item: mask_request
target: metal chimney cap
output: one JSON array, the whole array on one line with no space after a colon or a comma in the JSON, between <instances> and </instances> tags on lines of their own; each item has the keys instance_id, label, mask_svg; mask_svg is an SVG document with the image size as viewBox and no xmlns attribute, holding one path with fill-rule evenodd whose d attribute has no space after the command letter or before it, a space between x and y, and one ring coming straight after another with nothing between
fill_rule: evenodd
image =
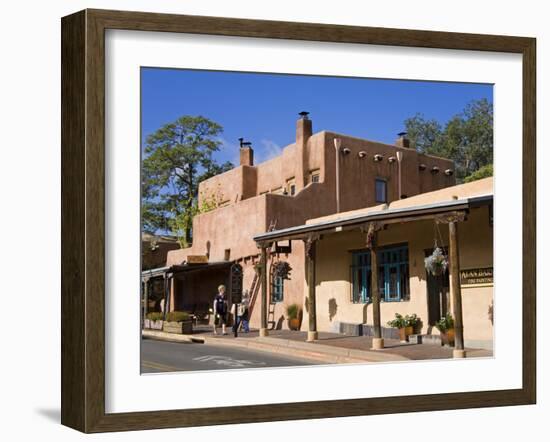
<instances>
[{"instance_id":1,"label":"metal chimney cap","mask_svg":"<svg viewBox=\"0 0 550 442\"><path fill-rule=\"evenodd\" d=\"M405 131L401 132L400 131L397 135L400 137L403 137L407 135L407 132Z\"/></svg>"},{"instance_id":2,"label":"metal chimney cap","mask_svg":"<svg viewBox=\"0 0 550 442\"><path fill-rule=\"evenodd\" d=\"M309 112L305 111L302 111L298 114L300 115L302 119L308 119Z\"/></svg>"}]
</instances>

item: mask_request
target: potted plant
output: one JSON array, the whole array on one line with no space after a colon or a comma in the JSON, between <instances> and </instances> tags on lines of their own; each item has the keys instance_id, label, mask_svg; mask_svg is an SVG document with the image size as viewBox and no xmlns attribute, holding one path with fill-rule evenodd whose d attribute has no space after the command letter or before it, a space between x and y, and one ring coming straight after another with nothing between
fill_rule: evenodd
<instances>
[{"instance_id":1,"label":"potted plant","mask_svg":"<svg viewBox=\"0 0 550 442\"><path fill-rule=\"evenodd\" d=\"M192 321L189 313L182 311L175 311L167 313L163 326L163 331L168 333L185 334L192 334Z\"/></svg>"},{"instance_id":2,"label":"potted plant","mask_svg":"<svg viewBox=\"0 0 550 442\"><path fill-rule=\"evenodd\" d=\"M290 280L290 273L292 269L288 262L284 261L279 261L274 264L274 272L277 277L281 277L283 279Z\"/></svg>"},{"instance_id":3,"label":"potted plant","mask_svg":"<svg viewBox=\"0 0 550 442\"><path fill-rule=\"evenodd\" d=\"M455 335L454 324L454 319L448 312L445 317L443 317L438 321L436 322L435 327L440 331L442 343L444 345L454 346L454 339Z\"/></svg>"},{"instance_id":4,"label":"potted plant","mask_svg":"<svg viewBox=\"0 0 550 442\"><path fill-rule=\"evenodd\" d=\"M299 305L294 303L287 306L286 310L287 316L288 326L290 330L300 330L302 315L302 310Z\"/></svg>"},{"instance_id":5,"label":"potted plant","mask_svg":"<svg viewBox=\"0 0 550 442\"><path fill-rule=\"evenodd\" d=\"M433 251L431 255L424 259L426 271L430 274L436 276L443 274L446 270L448 266L448 259L444 254L442 249L436 246Z\"/></svg>"},{"instance_id":6,"label":"potted plant","mask_svg":"<svg viewBox=\"0 0 550 442\"><path fill-rule=\"evenodd\" d=\"M144 322L144 328L148 329L161 330L162 330L163 326L163 316L162 312L151 312L147 313L146 318Z\"/></svg>"},{"instance_id":7,"label":"potted plant","mask_svg":"<svg viewBox=\"0 0 550 442\"><path fill-rule=\"evenodd\" d=\"M406 315L404 319L405 319L405 332L406 336L408 336L414 334L420 321L420 318L415 314L411 314L413 315Z\"/></svg>"},{"instance_id":8,"label":"potted plant","mask_svg":"<svg viewBox=\"0 0 550 442\"><path fill-rule=\"evenodd\" d=\"M405 331L406 325L406 321L404 317L400 314L399 313L395 313L395 317L394 319L387 322L387 325L393 328L397 328L399 332L399 338L401 342L406 342L407 340L406 329Z\"/></svg>"}]
</instances>

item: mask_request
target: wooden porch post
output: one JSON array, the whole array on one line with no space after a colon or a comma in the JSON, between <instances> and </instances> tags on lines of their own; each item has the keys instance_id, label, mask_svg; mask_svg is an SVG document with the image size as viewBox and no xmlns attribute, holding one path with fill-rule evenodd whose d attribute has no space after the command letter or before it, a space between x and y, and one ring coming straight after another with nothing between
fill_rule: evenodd
<instances>
[{"instance_id":1,"label":"wooden porch post","mask_svg":"<svg viewBox=\"0 0 550 442\"><path fill-rule=\"evenodd\" d=\"M169 279L169 288L170 300L169 305L170 309L169 310L170 312L175 311L176 307L175 296L175 279L173 274Z\"/></svg>"},{"instance_id":2,"label":"wooden porch post","mask_svg":"<svg viewBox=\"0 0 550 442\"><path fill-rule=\"evenodd\" d=\"M146 317L148 313L149 292L149 278L145 278L144 281L143 305L143 325L144 327Z\"/></svg>"},{"instance_id":3,"label":"wooden porch post","mask_svg":"<svg viewBox=\"0 0 550 442\"><path fill-rule=\"evenodd\" d=\"M370 289L373 308L373 322L374 336L372 342L372 350L378 350L384 348L384 340L382 337L381 321L380 304L380 297L378 275L378 266L377 245L378 235L377 231L382 227L374 223L370 223L366 231L367 235L367 248L370 249L371 267L371 285Z\"/></svg>"},{"instance_id":4,"label":"wooden porch post","mask_svg":"<svg viewBox=\"0 0 550 442\"><path fill-rule=\"evenodd\" d=\"M163 319L166 320L166 315L168 311L169 305L169 301L168 280L168 275L165 273L163 276L164 288L163 286L164 292L163 315Z\"/></svg>"},{"instance_id":5,"label":"wooden porch post","mask_svg":"<svg viewBox=\"0 0 550 442\"><path fill-rule=\"evenodd\" d=\"M309 343L318 339L316 312L316 293L315 270L316 238L310 237L304 241L307 266L308 301L309 327L307 336L307 340Z\"/></svg>"},{"instance_id":6,"label":"wooden porch post","mask_svg":"<svg viewBox=\"0 0 550 442\"><path fill-rule=\"evenodd\" d=\"M458 358L462 358L466 357L466 353L464 349L463 328L462 295L461 297L460 276L459 256L458 241L458 223L455 219L454 221L449 222L449 252L450 268L451 292L455 330L455 347L453 351L453 357Z\"/></svg>"},{"instance_id":7,"label":"wooden porch post","mask_svg":"<svg viewBox=\"0 0 550 442\"><path fill-rule=\"evenodd\" d=\"M267 323L267 262L267 248L264 244L261 247L261 259L260 263L261 267L260 273L261 281L261 326L259 335L262 337L268 336Z\"/></svg>"}]
</instances>

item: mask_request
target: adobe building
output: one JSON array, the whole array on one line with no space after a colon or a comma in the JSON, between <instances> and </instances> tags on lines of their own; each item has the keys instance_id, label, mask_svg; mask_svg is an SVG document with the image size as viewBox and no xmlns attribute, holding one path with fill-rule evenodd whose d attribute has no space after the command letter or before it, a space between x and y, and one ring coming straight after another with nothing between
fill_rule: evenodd
<instances>
[{"instance_id":1,"label":"adobe building","mask_svg":"<svg viewBox=\"0 0 550 442\"><path fill-rule=\"evenodd\" d=\"M260 328L263 336L272 328L286 328L286 306L295 303L303 307L304 313L301 329L310 331L313 339L317 330L348 332L360 330L359 325L372 323L368 290L353 284L353 268L367 263L354 253L364 248L364 219L356 232L346 227L330 236L324 229L318 238L306 229L315 224L329 222L331 216L343 221L359 212L389 208L389 214L403 205L414 208L433 197L426 193L455 186L452 160L418 153L410 144L404 133L391 145L327 131L314 133L307 113L302 112L296 124L296 141L284 148L278 157L255 166L251 143L240 142L240 166L202 182L199 187L199 204L215 201L217 208L194 217L192 247L169 251L165 267L151 271L144 278L164 278L166 282L166 309L171 310L187 310L206 317L219 283L225 283L233 294L248 290L251 294L251 326ZM382 307L382 324L396 312L418 314L423 320L423 333L432 333L432 321L449 307L448 301L440 300L439 308L426 300L428 282L422 275L422 253L434 246L433 217L410 224L384 226L379 235L384 246L398 245L385 255L391 260L395 256L402 256L397 274L392 267L384 267L384 278L399 278L398 303L390 289ZM306 284L312 260L305 255L313 238L318 242L318 259L314 263L314 284L317 300L317 316L312 330L308 303L311 287ZM276 271L280 262L287 262L292 269L288 280ZM490 341L489 330L477 335L466 335L467 340ZM472 301L485 307L489 294ZM442 229L442 241L447 242L446 230ZM467 224L482 216L468 217ZM478 252L468 252L478 260ZM293 235L285 235L289 228ZM485 261L480 267L489 266Z\"/></svg>"}]
</instances>

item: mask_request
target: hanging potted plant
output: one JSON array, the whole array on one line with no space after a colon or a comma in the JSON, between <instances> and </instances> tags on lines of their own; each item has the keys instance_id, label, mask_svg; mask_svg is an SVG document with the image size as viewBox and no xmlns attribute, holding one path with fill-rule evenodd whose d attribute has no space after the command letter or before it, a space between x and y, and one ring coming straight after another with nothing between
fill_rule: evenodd
<instances>
[{"instance_id":1,"label":"hanging potted plant","mask_svg":"<svg viewBox=\"0 0 550 442\"><path fill-rule=\"evenodd\" d=\"M445 317L443 317L438 321L436 322L435 326L440 332L441 336L441 340L443 345L454 346L455 333L454 324L454 319L448 312Z\"/></svg>"},{"instance_id":2,"label":"hanging potted plant","mask_svg":"<svg viewBox=\"0 0 550 442\"><path fill-rule=\"evenodd\" d=\"M436 242L436 245L431 255L425 258L425 267L428 273L432 275L437 276L441 275L447 270L448 266L448 259L445 255L440 247L438 247Z\"/></svg>"},{"instance_id":3,"label":"hanging potted plant","mask_svg":"<svg viewBox=\"0 0 550 442\"><path fill-rule=\"evenodd\" d=\"M274 264L274 272L275 276L280 277L286 280L290 280L290 273L292 269L288 262L284 261L279 261L275 263Z\"/></svg>"},{"instance_id":4,"label":"hanging potted plant","mask_svg":"<svg viewBox=\"0 0 550 442\"><path fill-rule=\"evenodd\" d=\"M387 322L387 325L393 328L397 328L399 332L399 338L401 342L407 342L406 327L407 324L405 319L401 314L397 313L395 313L395 318L392 320Z\"/></svg>"}]
</instances>

